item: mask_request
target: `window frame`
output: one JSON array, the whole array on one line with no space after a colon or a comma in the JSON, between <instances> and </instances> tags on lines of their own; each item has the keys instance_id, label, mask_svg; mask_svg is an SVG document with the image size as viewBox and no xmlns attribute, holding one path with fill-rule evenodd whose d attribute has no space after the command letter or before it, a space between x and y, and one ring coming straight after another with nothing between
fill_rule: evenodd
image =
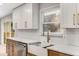
<instances>
[{"instance_id":1,"label":"window frame","mask_svg":"<svg viewBox=\"0 0 79 59\"><path fill-rule=\"evenodd\" d=\"M52 11L56 10L60 10L60 7L56 6L57 7L51 7L41 10L40 11L40 35L45 36L47 36L47 33L44 34L43 32L43 28L44 18L44 13L47 12L51 11L52 9ZM49 34L52 36L54 35L59 36L63 36L64 32L64 30L59 32L53 32ZM61 26L60 27L61 29Z\"/></svg>"}]
</instances>

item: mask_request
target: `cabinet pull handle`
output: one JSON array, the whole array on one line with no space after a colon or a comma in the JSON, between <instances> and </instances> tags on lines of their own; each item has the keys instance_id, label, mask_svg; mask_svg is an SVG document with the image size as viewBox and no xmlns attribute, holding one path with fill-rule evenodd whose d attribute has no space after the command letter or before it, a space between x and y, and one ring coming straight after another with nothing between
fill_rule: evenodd
<instances>
[{"instance_id":1,"label":"cabinet pull handle","mask_svg":"<svg viewBox=\"0 0 79 59\"><path fill-rule=\"evenodd\" d=\"M75 25L75 14L73 14L73 25Z\"/></svg>"},{"instance_id":2,"label":"cabinet pull handle","mask_svg":"<svg viewBox=\"0 0 79 59\"><path fill-rule=\"evenodd\" d=\"M76 15L78 15L77 18L77 23L79 26L79 13Z\"/></svg>"}]
</instances>

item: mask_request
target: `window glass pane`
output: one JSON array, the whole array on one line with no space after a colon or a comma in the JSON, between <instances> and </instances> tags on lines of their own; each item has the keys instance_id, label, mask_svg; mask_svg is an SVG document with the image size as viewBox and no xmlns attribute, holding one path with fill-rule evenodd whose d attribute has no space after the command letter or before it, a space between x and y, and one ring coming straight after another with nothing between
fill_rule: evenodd
<instances>
[{"instance_id":1,"label":"window glass pane","mask_svg":"<svg viewBox=\"0 0 79 59\"><path fill-rule=\"evenodd\" d=\"M49 32L47 31L54 32L60 32L61 31L60 24L59 11L58 13L48 14L46 15L45 13L44 17L43 28L43 32Z\"/></svg>"},{"instance_id":2,"label":"window glass pane","mask_svg":"<svg viewBox=\"0 0 79 59\"><path fill-rule=\"evenodd\" d=\"M46 32L49 30L51 32L59 32L60 30L60 24L43 24L43 31Z\"/></svg>"},{"instance_id":3,"label":"window glass pane","mask_svg":"<svg viewBox=\"0 0 79 59\"><path fill-rule=\"evenodd\" d=\"M55 21L55 19L56 15L54 14L52 15L44 16L44 22L51 22Z\"/></svg>"}]
</instances>

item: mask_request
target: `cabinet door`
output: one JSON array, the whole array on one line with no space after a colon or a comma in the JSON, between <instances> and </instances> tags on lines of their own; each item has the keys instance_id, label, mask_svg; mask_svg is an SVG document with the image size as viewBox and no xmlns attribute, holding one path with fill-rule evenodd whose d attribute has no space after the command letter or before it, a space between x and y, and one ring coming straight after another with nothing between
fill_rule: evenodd
<instances>
[{"instance_id":1,"label":"cabinet door","mask_svg":"<svg viewBox=\"0 0 79 59\"><path fill-rule=\"evenodd\" d=\"M36 4L28 3L26 4L25 4L15 9L13 13L13 18L14 24L15 22L14 28L21 29L37 29L38 27L38 5ZM17 25L17 26L16 27L16 25Z\"/></svg>"},{"instance_id":2,"label":"cabinet door","mask_svg":"<svg viewBox=\"0 0 79 59\"><path fill-rule=\"evenodd\" d=\"M24 11L24 28L27 29L32 29L32 4L30 2L29 4L25 4Z\"/></svg>"},{"instance_id":3,"label":"cabinet door","mask_svg":"<svg viewBox=\"0 0 79 59\"><path fill-rule=\"evenodd\" d=\"M32 19L33 27L32 25L33 29L38 29L39 16L40 13L39 10L40 12L39 8L39 4L37 3L33 4L32 5L32 17L33 21Z\"/></svg>"},{"instance_id":4,"label":"cabinet door","mask_svg":"<svg viewBox=\"0 0 79 59\"><path fill-rule=\"evenodd\" d=\"M18 9L18 14L17 12L18 20L17 18L18 22L18 29L23 29L24 27L24 6L20 6Z\"/></svg>"},{"instance_id":5,"label":"cabinet door","mask_svg":"<svg viewBox=\"0 0 79 59\"><path fill-rule=\"evenodd\" d=\"M31 4L33 3L28 3L30 4L25 4L24 13L24 25L25 29L37 29L38 27L38 16L39 18L38 11L39 13L38 8L39 5L35 3Z\"/></svg>"},{"instance_id":6,"label":"cabinet door","mask_svg":"<svg viewBox=\"0 0 79 59\"><path fill-rule=\"evenodd\" d=\"M6 52L9 57L10 55L10 40L6 40Z\"/></svg>"},{"instance_id":7,"label":"cabinet door","mask_svg":"<svg viewBox=\"0 0 79 59\"><path fill-rule=\"evenodd\" d=\"M17 14L14 10L12 17L13 15L13 29L17 29L18 22L17 18Z\"/></svg>"},{"instance_id":8,"label":"cabinet door","mask_svg":"<svg viewBox=\"0 0 79 59\"><path fill-rule=\"evenodd\" d=\"M77 5L77 10L76 8L77 12L76 16L77 14L76 18L77 16L77 22L76 20L77 24L77 28L79 28L79 3L75 4Z\"/></svg>"},{"instance_id":9,"label":"cabinet door","mask_svg":"<svg viewBox=\"0 0 79 59\"><path fill-rule=\"evenodd\" d=\"M66 28L76 28L76 4L74 3L64 3L60 5L61 7L61 27Z\"/></svg>"},{"instance_id":10,"label":"cabinet door","mask_svg":"<svg viewBox=\"0 0 79 59\"><path fill-rule=\"evenodd\" d=\"M23 27L23 7L20 7L16 8L13 12L13 21L14 27L13 25L14 29L22 29Z\"/></svg>"}]
</instances>

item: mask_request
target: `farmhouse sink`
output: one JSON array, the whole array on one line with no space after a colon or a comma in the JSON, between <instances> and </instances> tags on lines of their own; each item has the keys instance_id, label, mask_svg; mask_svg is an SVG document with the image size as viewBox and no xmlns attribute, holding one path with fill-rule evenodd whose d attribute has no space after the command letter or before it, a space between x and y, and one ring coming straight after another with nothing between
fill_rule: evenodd
<instances>
[{"instance_id":1,"label":"farmhouse sink","mask_svg":"<svg viewBox=\"0 0 79 59\"><path fill-rule=\"evenodd\" d=\"M53 44L46 42L42 42L41 45L41 47L45 48L49 47L54 46Z\"/></svg>"},{"instance_id":2,"label":"farmhouse sink","mask_svg":"<svg viewBox=\"0 0 79 59\"><path fill-rule=\"evenodd\" d=\"M32 43L29 45L41 46L39 47L45 48L50 47L55 45L45 42L37 42L36 43Z\"/></svg>"}]
</instances>

